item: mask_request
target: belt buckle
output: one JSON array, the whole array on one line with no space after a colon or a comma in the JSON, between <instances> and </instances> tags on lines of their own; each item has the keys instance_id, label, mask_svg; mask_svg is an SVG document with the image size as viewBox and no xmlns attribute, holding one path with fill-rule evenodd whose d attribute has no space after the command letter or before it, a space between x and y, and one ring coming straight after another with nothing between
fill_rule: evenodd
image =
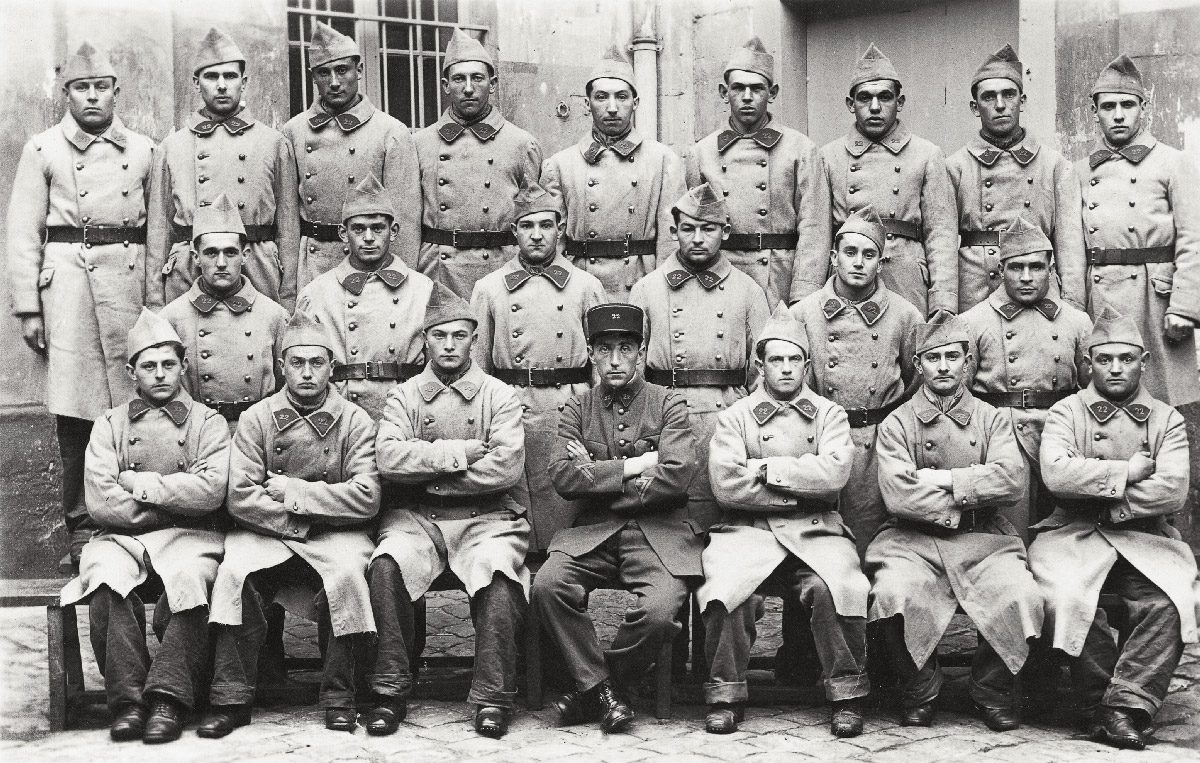
<instances>
[{"instance_id":1,"label":"belt buckle","mask_svg":"<svg viewBox=\"0 0 1200 763\"><path fill-rule=\"evenodd\" d=\"M365 367L365 374L364 378L367 380L375 380L379 378L381 370L381 361L367 361L364 363Z\"/></svg>"},{"instance_id":2,"label":"belt buckle","mask_svg":"<svg viewBox=\"0 0 1200 763\"><path fill-rule=\"evenodd\" d=\"M625 257L630 256L631 248L631 240L632 234L627 232L623 238L622 245L623 243L623 252Z\"/></svg>"},{"instance_id":3,"label":"belt buckle","mask_svg":"<svg viewBox=\"0 0 1200 763\"><path fill-rule=\"evenodd\" d=\"M757 246L756 251L762 251L763 247L762 238L763 233L759 232L756 234L757 242Z\"/></svg>"},{"instance_id":4,"label":"belt buckle","mask_svg":"<svg viewBox=\"0 0 1200 763\"><path fill-rule=\"evenodd\" d=\"M456 228L451 231L452 242L451 245L453 248L458 249L457 236L460 232L461 229Z\"/></svg>"},{"instance_id":5,"label":"belt buckle","mask_svg":"<svg viewBox=\"0 0 1200 763\"><path fill-rule=\"evenodd\" d=\"M1031 407L1029 401L1029 393L1033 391L1028 388L1023 388L1021 391L1021 409L1028 409Z\"/></svg>"},{"instance_id":6,"label":"belt buckle","mask_svg":"<svg viewBox=\"0 0 1200 763\"><path fill-rule=\"evenodd\" d=\"M85 224L82 227L82 242L85 246L89 246L92 244L89 240L89 226Z\"/></svg>"},{"instance_id":7,"label":"belt buckle","mask_svg":"<svg viewBox=\"0 0 1200 763\"><path fill-rule=\"evenodd\" d=\"M867 427L868 410L864 407L857 407L855 408L849 408L845 409L850 427L858 423L858 427Z\"/></svg>"},{"instance_id":8,"label":"belt buckle","mask_svg":"<svg viewBox=\"0 0 1200 763\"><path fill-rule=\"evenodd\" d=\"M545 369L534 368L526 368L527 386L532 387L537 386L537 380L543 377L538 376L538 374Z\"/></svg>"},{"instance_id":9,"label":"belt buckle","mask_svg":"<svg viewBox=\"0 0 1200 763\"><path fill-rule=\"evenodd\" d=\"M686 373L687 369L675 367L671 367L671 387L675 388L679 386L679 373Z\"/></svg>"}]
</instances>

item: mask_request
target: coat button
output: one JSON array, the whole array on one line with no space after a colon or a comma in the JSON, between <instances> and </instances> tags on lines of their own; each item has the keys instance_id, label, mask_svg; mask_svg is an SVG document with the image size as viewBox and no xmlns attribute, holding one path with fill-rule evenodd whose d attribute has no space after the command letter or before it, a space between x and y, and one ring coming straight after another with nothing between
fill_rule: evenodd
<instances>
[{"instance_id":1,"label":"coat button","mask_svg":"<svg viewBox=\"0 0 1200 763\"><path fill-rule=\"evenodd\" d=\"M984 186L988 188L990 188L993 184L992 180L989 179L984 181Z\"/></svg>"},{"instance_id":2,"label":"coat button","mask_svg":"<svg viewBox=\"0 0 1200 763\"><path fill-rule=\"evenodd\" d=\"M595 203L590 203L588 207L590 211L594 212L598 210L598 205Z\"/></svg>"},{"instance_id":3,"label":"coat button","mask_svg":"<svg viewBox=\"0 0 1200 763\"><path fill-rule=\"evenodd\" d=\"M758 209L758 214L765 217L769 214L769 210L762 208Z\"/></svg>"},{"instance_id":4,"label":"coat button","mask_svg":"<svg viewBox=\"0 0 1200 763\"><path fill-rule=\"evenodd\" d=\"M1134 200L1130 200L1129 202L1129 206L1132 207L1134 207L1136 202Z\"/></svg>"},{"instance_id":5,"label":"coat button","mask_svg":"<svg viewBox=\"0 0 1200 763\"><path fill-rule=\"evenodd\" d=\"M901 167L900 165L896 165L893 170L897 173L901 172Z\"/></svg>"},{"instance_id":6,"label":"coat button","mask_svg":"<svg viewBox=\"0 0 1200 763\"><path fill-rule=\"evenodd\" d=\"M925 446L926 450L932 450L935 444L931 441L926 441Z\"/></svg>"},{"instance_id":7,"label":"coat button","mask_svg":"<svg viewBox=\"0 0 1200 763\"><path fill-rule=\"evenodd\" d=\"M349 150L349 154L354 155L356 150L356 148L354 147L350 147Z\"/></svg>"},{"instance_id":8,"label":"coat button","mask_svg":"<svg viewBox=\"0 0 1200 763\"><path fill-rule=\"evenodd\" d=\"M353 184L356 182L356 176L348 176L348 183Z\"/></svg>"},{"instance_id":9,"label":"coat button","mask_svg":"<svg viewBox=\"0 0 1200 763\"><path fill-rule=\"evenodd\" d=\"M1024 207L1029 208L1031 207L1031 201L1027 200L1025 201L1024 202Z\"/></svg>"},{"instance_id":10,"label":"coat button","mask_svg":"<svg viewBox=\"0 0 1200 763\"><path fill-rule=\"evenodd\" d=\"M558 338L562 338L564 336L564 332L562 331L559 331L555 333Z\"/></svg>"},{"instance_id":11,"label":"coat button","mask_svg":"<svg viewBox=\"0 0 1200 763\"><path fill-rule=\"evenodd\" d=\"M985 211L992 211L993 209L993 205L989 203L985 205Z\"/></svg>"},{"instance_id":12,"label":"coat button","mask_svg":"<svg viewBox=\"0 0 1200 763\"><path fill-rule=\"evenodd\" d=\"M210 351L205 350L200 353L201 358L205 359L209 358L211 354Z\"/></svg>"},{"instance_id":13,"label":"coat button","mask_svg":"<svg viewBox=\"0 0 1200 763\"><path fill-rule=\"evenodd\" d=\"M513 304L510 309L511 311L515 313L516 312L520 309L520 305L516 304Z\"/></svg>"},{"instance_id":14,"label":"coat button","mask_svg":"<svg viewBox=\"0 0 1200 763\"><path fill-rule=\"evenodd\" d=\"M594 186L597 184L597 180L593 178L588 180L588 186Z\"/></svg>"},{"instance_id":15,"label":"coat button","mask_svg":"<svg viewBox=\"0 0 1200 763\"><path fill-rule=\"evenodd\" d=\"M874 361L870 364L873 369L878 368L878 362Z\"/></svg>"},{"instance_id":16,"label":"coat button","mask_svg":"<svg viewBox=\"0 0 1200 763\"><path fill-rule=\"evenodd\" d=\"M243 183L246 181L245 180L244 176L239 176L237 180L238 180L239 183Z\"/></svg>"},{"instance_id":17,"label":"coat button","mask_svg":"<svg viewBox=\"0 0 1200 763\"><path fill-rule=\"evenodd\" d=\"M246 160L246 154L242 153L238 155L238 159L243 161Z\"/></svg>"},{"instance_id":18,"label":"coat button","mask_svg":"<svg viewBox=\"0 0 1200 763\"><path fill-rule=\"evenodd\" d=\"M438 184L443 186L447 184L448 180L445 178L439 178L438 180Z\"/></svg>"},{"instance_id":19,"label":"coat button","mask_svg":"<svg viewBox=\"0 0 1200 763\"><path fill-rule=\"evenodd\" d=\"M445 204L443 203L439 205L439 209L442 211L446 211L449 207Z\"/></svg>"},{"instance_id":20,"label":"coat button","mask_svg":"<svg viewBox=\"0 0 1200 763\"><path fill-rule=\"evenodd\" d=\"M79 196L82 197L86 197L88 191L84 190L80 190L82 191L79 191Z\"/></svg>"}]
</instances>

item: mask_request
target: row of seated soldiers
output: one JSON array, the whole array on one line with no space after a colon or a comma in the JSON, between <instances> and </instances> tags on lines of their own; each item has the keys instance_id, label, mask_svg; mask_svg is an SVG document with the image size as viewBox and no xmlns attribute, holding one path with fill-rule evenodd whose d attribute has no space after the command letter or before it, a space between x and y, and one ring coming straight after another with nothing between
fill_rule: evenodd
<instances>
[{"instance_id":1,"label":"row of seated soldiers","mask_svg":"<svg viewBox=\"0 0 1200 763\"><path fill-rule=\"evenodd\" d=\"M1197 563L1166 518L1182 508L1188 484L1188 447L1182 416L1141 384L1151 357L1136 322L1107 306L1095 323L1053 289L1054 247L1041 229L1019 218L1000 242L1003 283L985 302L943 323L931 323L885 284L887 227L873 209L851 215L839 229L822 290L770 313L765 292L723 253L731 216L724 197L706 183L687 192L670 208L676 250L631 289L629 303L608 302L602 283L559 253L566 216L561 196L531 185L513 201L518 255L477 283L471 304L393 256L398 214L371 175L346 197L341 215L348 256L302 291L294 316L256 292L240 270L250 254L242 218L224 196L194 220L201 274L192 290L157 314L144 310L125 343L136 399L102 414L91 434L86 463L86 508L99 530L83 548L79 575L63 593L64 603L89 599L94 645L105 675L115 739L177 739L203 673L213 672L201 737L223 737L251 719L267 603L282 599L309 611L329 634L320 692L327 728L393 734L404 718L413 681L414 607L441 573L451 570L468 593L477 639L470 701L477 733L504 735L516 692L517 640L527 602L560 651L574 688L555 703L562 724L597 722L608 733L627 729L635 718L626 697L680 628L675 615L695 590L706 629L708 732L734 732L748 696L746 674L763 592L774 585L807 615L837 737L861 734L867 675L867 624L877 629L895 671L903 725L931 725L942 680L934 649L959 606L981 632L969 692L988 727L1003 732L1021 723L1014 678L1033 650L1052 663L1066 654L1090 734L1112 745L1140 749L1186 643L1196 642ZM587 611L588 592L602 586L627 588L636 596L609 649L602 649ZM260 378L269 393L242 410L212 410L195 393L206 381ZM140 589L156 581L164 588L170 611L155 660L145 651ZM402 382L365 375L386 343L389 354L416 346L427 362ZM1097 602L1102 589L1120 596L1127 613L1120 649ZM532 585L524 560L535 532L549 532L549 557ZM369 701L358 716L355 662L369 674ZM204 366L218 350L237 363Z\"/></svg>"}]
</instances>

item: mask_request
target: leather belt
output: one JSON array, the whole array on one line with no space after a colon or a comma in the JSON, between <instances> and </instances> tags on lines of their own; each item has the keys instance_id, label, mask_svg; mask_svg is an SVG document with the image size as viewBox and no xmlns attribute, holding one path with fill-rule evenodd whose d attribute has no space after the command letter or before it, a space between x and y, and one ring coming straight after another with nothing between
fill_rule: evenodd
<instances>
[{"instance_id":1,"label":"leather belt","mask_svg":"<svg viewBox=\"0 0 1200 763\"><path fill-rule=\"evenodd\" d=\"M251 243L274 241L277 237L277 228L275 224L263 224L259 225L244 225L247 241ZM192 234L193 227L171 223L172 243L191 242L194 238Z\"/></svg>"},{"instance_id":2,"label":"leather belt","mask_svg":"<svg viewBox=\"0 0 1200 763\"><path fill-rule=\"evenodd\" d=\"M403 363L376 361L336 365L332 373L332 380L336 382L351 380L372 380L403 381L417 375L423 370L424 364L416 363Z\"/></svg>"},{"instance_id":3,"label":"leather belt","mask_svg":"<svg viewBox=\"0 0 1200 763\"><path fill-rule=\"evenodd\" d=\"M999 246L1000 242L1000 232L987 230L960 230L960 247L981 246Z\"/></svg>"},{"instance_id":4,"label":"leather belt","mask_svg":"<svg viewBox=\"0 0 1200 763\"><path fill-rule=\"evenodd\" d=\"M213 401L204 404L217 412L228 421L238 421L241 415L258 401Z\"/></svg>"},{"instance_id":5,"label":"leather belt","mask_svg":"<svg viewBox=\"0 0 1200 763\"><path fill-rule=\"evenodd\" d=\"M732 233L727 240L722 242L720 248L724 250L747 251L758 251L766 249L795 249L798 243L798 233Z\"/></svg>"},{"instance_id":6,"label":"leather belt","mask_svg":"<svg viewBox=\"0 0 1200 763\"><path fill-rule=\"evenodd\" d=\"M913 222L886 218L882 220L888 238L890 239L896 236L920 242L923 240L923 233L920 222Z\"/></svg>"},{"instance_id":7,"label":"leather belt","mask_svg":"<svg viewBox=\"0 0 1200 763\"><path fill-rule=\"evenodd\" d=\"M310 238L323 242L341 242L338 233L339 224L330 224L316 223L301 219L300 222L300 229L301 235Z\"/></svg>"},{"instance_id":8,"label":"leather belt","mask_svg":"<svg viewBox=\"0 0 1200 763\"><path fill-rule=\"evenodd\" d=\"M864 428L868 426L878 425L907 400L908 396L902 396L889 404L879 408L845 408L850 428Z\"/></svg>"},{"instance_id":9,"label":"leather belt","mask_svg":"<svg viewBox=\"0 0 1200 763\"><path fill-rule=\"evenodd\" d=\"M486 231L446 230L422 225L422 242L462 249L497 248L516 244L515 235L510 231Z\"/></svg>"},{"instance_id":10,"label":"leather belt","mask_svg":"<svg viewBox=\"0 0 1200 763\"><path fill-rule=\"evenodd\" d=\"M480 493L468 495L442 495L426 491L419 499L419 504L423 506L442 508L484 507L486 504L499 502L504 496L504 492Z\"/></svg>"},{"instance_id":11,"label":"leather belt","mask_svg":"<svg viewBox=\"0 0 1200 763\"><path fill-rule=\"evenodd\" d=\"M581 384L591 382L591 366L573 368L520 368L516 369L494 368L489 375L504 383L533 387L551 387L563 384Z\"/></svg>"},{"instance_id":12,"label":"leather belt","mask_svg":"<svg viewBox=\"0 0 1200 763\"><path fill-rule=\"evenodd\" d=\"M923 533L945 537L967 533L984 532L986 528L996 516L997 509L989 507L982 507L977 509L962 512L958 527L952 528L929 522L918 521L899 517L896 522L899 527Z\"/></svg>"},{"instance_id":13,"label":"leather belt","mask_svg":"<svg viewBox=\"0 0 1200 763\"><path fill-rule=\"evenodd\" d=\"M1174 261L1175 253L1174 245L1143 248L1108 249L1092 248L1087 249L1090 265L1138 265L1154 263L1169 263Z\"/></svg>"},{"instance_id":14,"label":"leather belt","mask_svg":"<svg viewBox=\"0 0 1200 763\"><path fill-rule=\"evenodd\" d=\"M1023 389L1021 390L996 393L972 393L976 398L988 403L993 406L1029 409L1048 409L1058 402L1074 394L1074 390L1059 390L1055 391Z\"/></svg>"},{"instance_id":15,"label":"leather belt","mask_svg":"<svg viewBox=\"0 0 1200 763\"><path fill-rule=\"evenodd\" d=\"M126 244L144 244L146 240L146 227L124 227L90 226L79 227L67 226L48 226L46 230L46 243L82 243L86 246L97 245Z\"/></svg>"},{"instance_id":16,"label":"leather belt","mask_svg":"<svg viewBox=\"0 0 1200 763\"><path fill-rule=\"evenodd\" d=\"M648 368L644 371L646 380L652 383L670 387L729 387L744 386L746 381L746 369L699 369L673 368L668 370Z\"/></svg>"},{"instance_id":17,"label":"leather belt","mask_svg":"<svg viewBox=\"0 0 1200 763\"><path fill-rule=\"evenodd\" d=\"M655 255L657 251L657 242L653 239L635 240L628 234L624 239L614 240L600 240L592 239L584 241L578 241L566 236L565 249L566 256L574 258L582 257L597 258L622 258L630 256L638 256Z\"/></svg>"}]
</instances>

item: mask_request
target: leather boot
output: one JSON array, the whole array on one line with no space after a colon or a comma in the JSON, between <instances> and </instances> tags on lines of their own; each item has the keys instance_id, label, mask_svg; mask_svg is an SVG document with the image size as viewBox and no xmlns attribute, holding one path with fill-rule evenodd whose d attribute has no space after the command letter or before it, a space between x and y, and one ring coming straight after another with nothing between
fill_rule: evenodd
<instances>
[{"instance_id":1,"label":"leather boot","mask_svg":"<svg viewBox=\"0 0 1200 763\"><path fill-rule=\"evenodd\" d=\"M861 734L863 730L863 717L860 699L852 699L833 702L831 716L831 731L837 738L846 738L855 737Z\"/></svg>"},{"instance_id":2,"label":"leather boot","mask_svg":"<svg viewBox=\"0 0 1200 763\"><path fill-rule=\"evenodd\" d=\"M1146 740L1136 727L1130 714L1120 709L1105 706L1101 706L1096 712L1090 725L1089 734L1092 739L1120 749L1145 750Z\"/></svg>"},{"instance_id":3,"label":"leather boot","mask_svg":"<svg viewBox=\"0 0 1200 763\"><path fill-rule=\"evenodd\" d=\"M477 709L474 720L475 731L482 736L498 739L504 736L507 731L509 721L508 712L502 707L479 705Z\"/></svg>"},{"instance_id":4,"label":"leather boot","mask_svg":"<svg viewBox=\"0 0 1200 763\"><path fill-rule=\"evenodd\" d=\"M600 723L601 729L607 733L612 733L626 730L634 718L634 713L610 680L605 680L595 689L597 701L602 715Z\"/></svg>"},{"instance_id":5,"label":"leather boot","mask_svg":"<svg viewBox=\"0 0 1200 763\"><path fill-rule=\"evenodd\" d=\"M120 712L113 721L110 727L110 736L113 741L130 741L141 739L145 731L148 710L142 705L129 705Z\"/></svg>"},{"instance_id":6,"label":"leather boot","mask_svg":"<svg viewBox=\"0 0 1200 763\"><path fill-rule=\"evenodd\" d=\"M170 742L179 739L182 733L182 717L186 710L175 701L161 696L153 702L142 740L146 744L158 744Z\"/></svg>"},{"instance_id":7,"label":"leather boot","mask_svg":"<svg viewBox=\"0 0 1200 763\"><path fill-rule=\"evenodd\" d=\"M229 734L236 728L248 725L251 721L251 705L213 705L198 727L196 732L199 737L212 739L223 738Z\"/></svg>"},{"instance_id":8,"label":"leather boot","mask_svg":"<svg viewBox=\"0 0 1200 763\"><path fill-rule=\"evenodd\" d=\"M730 734L736 732L739 724L744 718L744 706L740 703L716 703L709 706L705 722L705 731L714 734Z\"/></svg>"}]
</instances>

